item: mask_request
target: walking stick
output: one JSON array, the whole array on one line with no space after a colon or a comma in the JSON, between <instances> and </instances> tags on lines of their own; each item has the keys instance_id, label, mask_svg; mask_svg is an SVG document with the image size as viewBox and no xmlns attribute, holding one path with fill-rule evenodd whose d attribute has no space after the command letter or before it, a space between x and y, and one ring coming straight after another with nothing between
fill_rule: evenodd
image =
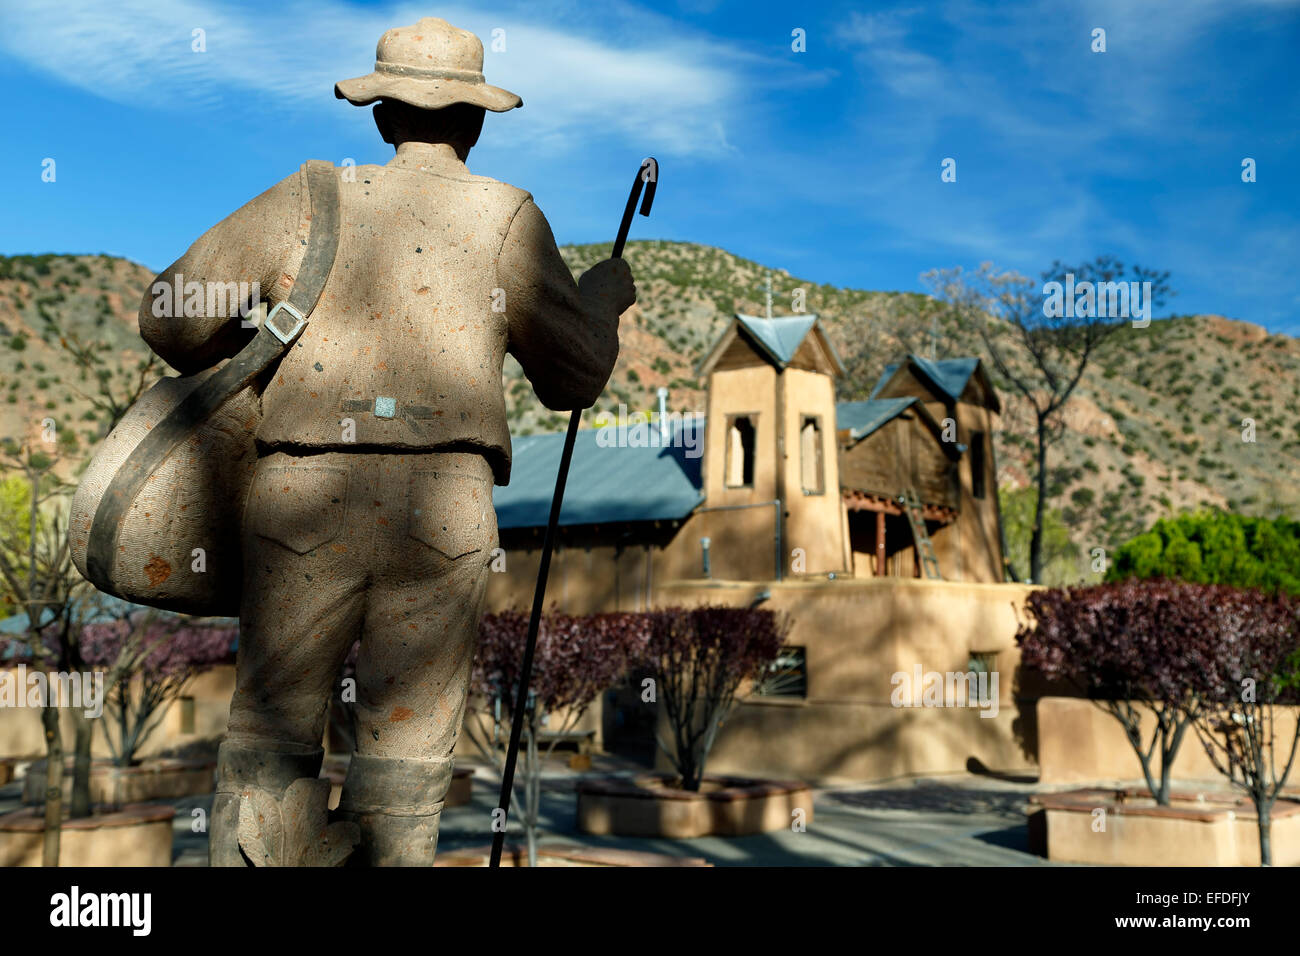
<instances>
[{"instance_id":1,"label":"walking stick","mask_svg":"<svg viewBox=\"0 0 1300 956\"><path fill-rule=\"evenodd\" d=\"M553 547L566 483L582 409L575 409L571 414L560 460L554 492L541 552L538 576L530 618L515 704L499 802L502 815L500 821L494 820L495 829L489 866L499 868L505 837L514 775L528 695L528 691ZM643 184L645 188L639 212L648 217L654 199L658 174L657 160L650 156L644 160L638 170L623 215L611 258L621 258Z\"/></svg>"}]
</instances>

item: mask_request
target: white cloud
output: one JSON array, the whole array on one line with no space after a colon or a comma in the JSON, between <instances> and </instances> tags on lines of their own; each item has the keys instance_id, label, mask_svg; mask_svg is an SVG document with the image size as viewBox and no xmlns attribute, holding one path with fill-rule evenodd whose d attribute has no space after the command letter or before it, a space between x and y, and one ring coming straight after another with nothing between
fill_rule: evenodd
<instances>
[{"instance_id":1,"label":"white cloud","mask_svg":"<svg viewBox=\"0 0 1300 956\"><path fill-rule=\"evenodd\" d=\"M1221 135L1220 100L1236 100L1235 92L1218 88L1225 71L1196 71L1197 56L1221 28L1268 31L1269 18L1297 0L1091 0L1087 3L1038 0L1024 7L991 6L971 0L948 0L941 8L922 11L905 7L848 16L835 38L856 60L872 110L855 121L857 137L886 161L875 164L869 176L825 173L813 180L839 183L838 200L858 203L891 234L887 242L905 248L935 248L1032 264L1043 247L1090 256L1093 246L1153 250L1153 260L1168 247L1160 238L1177 221L1172 209L1143 214L1096 200L1091 192L1096 182L1160 176L1153 149ZM923 167L937 184L940 156L958 155L961 176L951 195L915 189L914 170ZM1108 53L1089 53L1090 29L1096 25L1108 29ZM1000 153L1021 176L1014 184L998 176L995 162ZM969 162L955 150L958 143L977 147ZM1243 222L1243 216L1225 209L1223 222ZM1179 194L1176 209L1188 201Z\"/></svg>"},{"instance_id":2,"label":"white cloud","mask_svg":"<svg viewBox=\"0 0 1300 956\"><path fill-rule=\"evenodd\" d=\"M875 75L876 79L900 97L932 100L942 97L951 78L945 66L935 57L907 47L906 40L914 10L896 10L885 13L867 14L852 12L847 20L835 33L836 40L857 51L859 61Z\"/></svg>"},{"instance_id":3,"label":"white cloud","mask_svg":"<svg viewBox=\"0 0 1300 956\"><path fill-rule=\"evenodd\" d=\"M9 9L0 48L17 60L98 97L160 109L231 108L240 103L255 116L283 108L345 111L346 106L332 97L335 81L371 71L375 41L386 28L414 22L430 11L414 5L363 9L333 1L239 8L204 0L175 0L167 5L147 0L65 0L56 7L46 4ZM458 26L475 31L485 42L487 80L521 94L526 106L512 120L514 133L545 152L565 152L596 134L654 143L665 152L708 157L728 154L727 128L743 114L738 108L754 84L743 75L760 65L753 56L710 38L693 35L655 15L623 7L603 26L593 14L560 9L540 24L535 6L516 13L503 6L497 13L441 8L438 13ZM492 28L506 29L506 52L490 51ZM204 29L207 52L192 52L191 32Z\"/></svg>"}]
</instances>

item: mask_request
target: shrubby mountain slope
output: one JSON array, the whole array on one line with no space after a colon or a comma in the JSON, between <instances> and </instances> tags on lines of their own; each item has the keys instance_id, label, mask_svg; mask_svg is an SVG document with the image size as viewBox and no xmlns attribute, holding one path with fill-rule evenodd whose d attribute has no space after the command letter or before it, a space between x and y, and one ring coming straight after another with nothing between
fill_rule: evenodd
<instances>
[{"instance_id":1,"label":"shrubby mountain slope","mask_svg":"<svg viewBox=\"0 0 1300 956\"><path fill-rule=\"evenodd\" d=\"M1220 316L1199 315L1153 321L1148 329L1126 329L1116 335L1090 368L1066 411L1067 433L1050 453L1052 503L1084 562L1093 547L1112 549L1162 515L1207 505L1255 515L1300 514L1300 340ZM981 354L980 342L923 295L846 289L816 284L705 245L652 240L630 242L625 253L636 275L640 299L623 322L621 358L597 409L655 409L657 387L668 386L673 410L703 412L704 394L694 369L735 311L765 314L765 282L771 277L775 314L789 314L798 289L806 310L821 315L850 373L838 386L841 399L865 398L884 366L908 351L941 357ZM91 390L49 328L47 318L100 348L111 361L132 367L146 352L135 328L135 311L152 272L128 260L102 255L0 256L0 435L15 435L51 416L82 450L99 438L103 424L82 395ZM1026 486L1030 472L1033 424L1022 401L1003 387L1004 414L995 440L1002 484L1009 490ZM516 364L508 362L504 383L512 429L518 434L563 428L566 417L540 407ZM564 257L576 274L611 252L608 244L563 247ZM1253 421L1254 441L1242 441Z\"/></svg>"}]
</instances>

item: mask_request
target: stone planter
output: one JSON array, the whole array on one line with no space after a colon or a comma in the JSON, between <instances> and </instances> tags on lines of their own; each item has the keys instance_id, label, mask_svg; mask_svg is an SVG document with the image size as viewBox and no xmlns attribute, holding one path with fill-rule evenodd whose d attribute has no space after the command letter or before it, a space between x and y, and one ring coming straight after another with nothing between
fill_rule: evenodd
<instances>
[{"instance_id":1,"label":"stone planter","mask_svg":"<svg viewBox=\"0 0 1300 956\"><path fill-rule=\"evenodd\" d=\"M106 761L92 762L90 781L90 797L92 804L121 805L207 794L213 792L215 780L215 762L202 760L150 759L136 766L119 768ZM46 786L46 761L35 761L29 766L25 777L22 802L28 805L43 805ZM72 765L70 761L65 766L63 788L65 802L71 800L72 778Z\"/></svg>"},{"instance_id":2,"label":"stone planter","mask_svg":"<svg viewBox=\"0 0 1300 956\"><path fill-rule=\"evenodd\" d=\"M60 867L130 867L134 866L167 867L171 865L174 810L170 806L153 804L134 804L75 820L64 820L60 838ZM44 832L43 811L29 807L0 816L0 867L41 866Z\"/></svg>"},{"instance_id":3,"label":"stone planter","mask_svg":"<svg viewBox=\"0 0 1300 956\"><path fill-rule=\"evenodd\" d=\"M456 768L453 772L453 778L444 800L444 809L469 804L472 794L473 769L468 768ZM328 805L329 810L337 809L348 765L347 759L330 759L326 760L320 775L331 782L331 790Z\"/></svg>"},{"instance_id":4,"label":"stone planter","mask_svg":"<svg viewBox=\"0 0 1300 956\"><path fill-rule=\"evenodd\" d=\"M803 810L802 823L809 824L813 818L812 790L802 782L761 781L731 777L706 777L699 793L676 788L671 775L653 774L627 778L607 778L583 781L578 784L578 830L595 835L656 836L672 838L692 838L709 835L742 836L789 828L795 820L794 811Z\"/></svg>"},{"instance_id":5,"label":"stone planter","mask_svg":"<svg viewBox=\"0 0 1300 956\"><path fill-rule=\"evenodd\" d=\"M675 857L658 854L606 848L594 848L560 846L537 848L538 867L709 867L713 865L703 859L695 857ZM490 846L439 853L436 857L434 867L488 867L490 859ZM507 845L502 855L501 867L527 867L527 848L521 845Z\"/></svg>"},{"instance_id":6,"label":"stone planter","mask_svg":"<svg viewBox=\"0 0 1300 956\"><path fill-rule=\"evenodd\" d=\"M1082 789L1030 797L1045 823L1045 856L1054 861L1103 865L1140 866L1260 866L1256 813L1249 799L1234 793L1186 791L1173 792L1170 807L1157 806L1147 790L1141 788L1123 789ZM1272 809L1271 839L1274 866L1300 866L1300 800L1279 798ZM1099 828L1102 818L1106 829Z\"/></svg>"}]
</instances>

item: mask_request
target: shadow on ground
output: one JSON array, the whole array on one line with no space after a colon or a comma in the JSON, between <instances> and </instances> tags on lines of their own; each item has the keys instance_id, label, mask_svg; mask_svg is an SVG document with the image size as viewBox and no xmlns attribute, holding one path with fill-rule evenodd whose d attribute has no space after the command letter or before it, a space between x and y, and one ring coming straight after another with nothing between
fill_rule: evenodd
<instances>
[{"instance_id":1,"label":"shadow on ground","mask_svg":"<svg viewBox=\"0 0 1300 956\"><path fill-rule=\"evenodd\" d=\"M975 815L990 815L1023 820L1027 803L1026 794L1015 791L978 789L945 785L941 783L921 781L914 785L896 788L849 791L838 790L824 795L822 799L862 810L894 810L924 813Z\"/></svg>"}]
</instances>

